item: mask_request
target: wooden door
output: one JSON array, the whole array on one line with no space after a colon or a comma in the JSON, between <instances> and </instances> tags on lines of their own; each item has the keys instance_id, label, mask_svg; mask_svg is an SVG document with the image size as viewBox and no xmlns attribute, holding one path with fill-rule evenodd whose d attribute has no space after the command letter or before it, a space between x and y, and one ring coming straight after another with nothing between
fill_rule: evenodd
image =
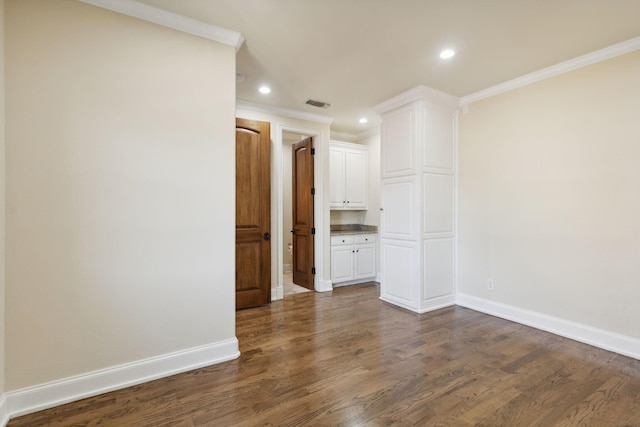
<instances>
[{"instance_id":1,"label":"wooden door","mask_svg":"<svg viewBox=\"0 0 640 427\"><path fill-rule=\"evenodd\" d=\"M270 123L236 118L236 309L253 307L266 304L271 302L271 253L270 230Z\"/></svg>"},{"instance_id":2,"label":"wooden door","mask_svg":"<svg viewBox=\"0 0 640 427\"><path fill-rule=\"evenodd\" d=\"M292 179L293 183L292 194L293 260L292 266L294 283L309 289L314 289L314 217L313 213L314 205L313 189L314 175L312 148L312 139L308 138L293 144L292 149Z\"/></svg>"}]
</instances>

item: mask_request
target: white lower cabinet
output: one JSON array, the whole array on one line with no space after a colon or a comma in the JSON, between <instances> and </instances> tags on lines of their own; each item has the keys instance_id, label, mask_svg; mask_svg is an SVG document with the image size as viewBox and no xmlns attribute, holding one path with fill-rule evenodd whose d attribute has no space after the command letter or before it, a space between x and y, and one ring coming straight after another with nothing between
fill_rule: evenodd
<instances>
[{"instance_id":1,"label":"white lower cabinet","mask_svg":"<svg viewBox=\"0 0 640 427\"><path fill-rule=\"evenodd\" d=\"M354 235L340 235L331 237L331 279L333 284L352 284L364 282L375 279L376 273L376 234L356 234Z\"/></svg>"}]
</instances>

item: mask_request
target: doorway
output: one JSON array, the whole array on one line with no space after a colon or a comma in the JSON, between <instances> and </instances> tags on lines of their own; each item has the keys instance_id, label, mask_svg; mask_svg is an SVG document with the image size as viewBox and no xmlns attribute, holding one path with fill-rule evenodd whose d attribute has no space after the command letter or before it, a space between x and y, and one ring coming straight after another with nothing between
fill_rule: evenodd
<instances>
[{"instance_id":1,"label":"doorway","mask_svg":"<svg viewBox=\"0 0 640 427\"><path fill-rule=\"evenodd\" d=\"M282 227L282 271L283 297L294 294L314 290L314 239L315 235L314 220L314 180L313 139L307 135L285 132L282 135L283 182L282 205L283 218Z\"/></svg>"}]
</instances>

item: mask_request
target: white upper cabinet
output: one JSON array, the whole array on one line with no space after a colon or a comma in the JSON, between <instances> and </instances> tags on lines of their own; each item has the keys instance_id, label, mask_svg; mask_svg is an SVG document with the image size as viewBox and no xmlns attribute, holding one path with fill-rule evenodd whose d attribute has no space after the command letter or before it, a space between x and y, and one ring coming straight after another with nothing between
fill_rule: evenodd
<instances>
[{"instance_id":1,"label":"white upper cabinet","mask_svg":"<svg viewBox=\"0 0 640 427\"><path fill-rule=\"evenodd\" d=\"M330 165L330 208L334 210L367 210L368 166L368 147L354 144L331 142L329 159Z\"/></svg>"}]
</instances>

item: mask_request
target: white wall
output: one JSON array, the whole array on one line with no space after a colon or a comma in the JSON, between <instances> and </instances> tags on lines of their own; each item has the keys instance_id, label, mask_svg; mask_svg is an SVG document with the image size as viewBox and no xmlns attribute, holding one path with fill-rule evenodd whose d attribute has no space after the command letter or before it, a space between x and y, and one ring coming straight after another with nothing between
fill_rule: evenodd
<instances>
[{"instance_id":1,"label":"white wall","mask_svg":"<svg viewBox=\"0 0 640 427\"><path fill-rule=\"evenodd\" d=\"M367 146L369 151L368 192L368 210L364 211L363 223L367 225L373 225L377 226L379 231L380 223L380 208L381 176L380 172L381 164L381 148L380 150L381 139L379 131L368 135L358 140L357 142ZM381 266L380 257L381 252L380 247L380 237L377 240L376 260L377 272L379 275Z\"/></svg>"},{"instance_id":2,"label":"white wall","mask_svg":"<svg viewBox=\"0 0 640 427\"><path fill-rule=\"evenodd\" d=\"M368 146L369 159L368 163L369 167L368 174L368 210L364 211L363 223L369 225L374 225L379 227L380 223L380 185L381 181L380 174L380 132L375 132L357 140L357 143Z\"/></svg>"},{"instance_id":3,"label":"white wall","mask_svg":"<svg viewBox=\"0 0 640 427\"><path fill-rule=\"evenodd\" d=\"M332 225L337 224L364 224L365 211L339 210L331 210L330 221Z\"/></svg>"},{"instance_id":4,"label":"white wall","mask_svg":"<svg viewBox=\"0 0 640 427\"><path fill-rule=\"evenodd\" d=\"M7 153L7 274L6 278L7 390L13 390L185 349L235 339L234 270L234 225L235 219L234 182L235 49L71 0L9 0L6 5Z\"/></svg>"},{"instance_id":5,"label":"white wall","mask_svg":"<svg viewBox=\"0 0 640 427\"><path fill-rule=\"evenodd\" d=\"M282 156L283 162L282 166L283 174L283 202L282 206L283 218L282 234L283 244L282 252L283 268L286 264L290 270L291 268L291 257L288 252L288 244L292 243L291 228L292 230L292 147L290 142L285 140L282 145Z\"/></svg>"},{"instance_id":6,"label":"white wall","mask_svg":"<svg viewBox=\"0 0 640 427\"><path fill-rule=\"evenodd\" d=\"M640 103L640 52L637 51L471 104L468 114L460 114L459 137L459 251L458 292L529 310L638 339L640 335L640 311L636 308L640 297L640 190ZM496 280L496 291L489 292L486 285L488 277Z\"/></svg>"},{"instance_id":7,"label":"white wall","mask_svg":"<svg viewBox=\"0 0 640 427\"><path fill-rule=\"evenodd\" d=\"M5 20L4 16L5 0L0 0L0 394L5 391L5 292L6 288L5 283L5 277L6 235L5 231L6 219L6 208L5 204L6 188L6 165L5 152L6 148L5 135L5 56L4 52L5 40Z\"/></svg>"}]
</instances>

